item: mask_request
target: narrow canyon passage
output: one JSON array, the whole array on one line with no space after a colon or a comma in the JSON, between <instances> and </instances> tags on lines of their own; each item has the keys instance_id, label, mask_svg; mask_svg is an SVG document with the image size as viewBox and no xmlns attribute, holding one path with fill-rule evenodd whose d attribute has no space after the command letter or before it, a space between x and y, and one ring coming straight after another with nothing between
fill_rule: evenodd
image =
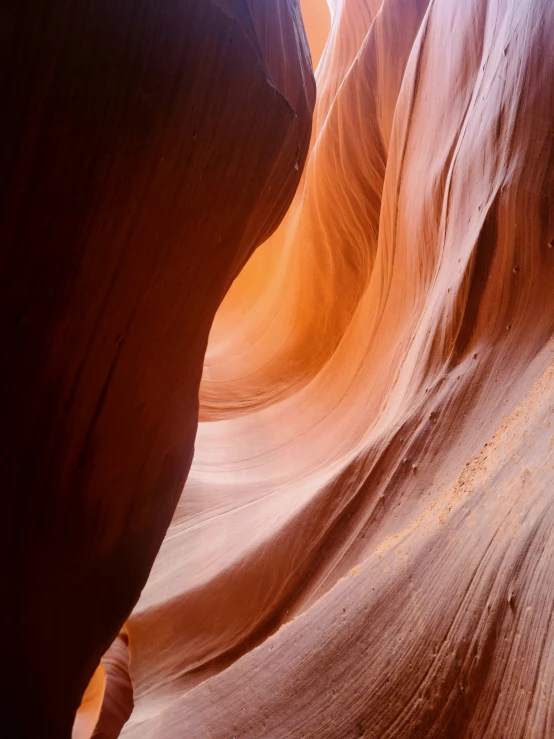
<instances>
[{"instance_id":1,"label":"narrow canyon passage","mask_svg":"<svg viewBox=\"0 0 554 739\"><path fill-rule=\"evenodd\" d=\"M553 248L554 59L548 41L554 30L554 10L549 2L348 1L333 7L330 37L316 72L318 90L309 156L297 194L281 226L254 255L234 283L215 318L205 359L195 456L185 489L141 599L128 621L135 708L122 734L126 737L276 737L375 737L553 737L552 689L553 446Z\"/></svg>"},{"instance_id":2,"label":"narrow canyon passage","mask_svg":"<svg viewBox=\"0 0 554 739\"><path fill-rule=\"evenodd\" d=\"M545 0L123 0L117 3L55 0L13 1L0 8L3 37L0 83L6 105L0 146L0 250L3 408L0 475L5 576L1 686L8 736L40 739L553 739L554 726L554 2Z\"/></svg>"}]
</instances>

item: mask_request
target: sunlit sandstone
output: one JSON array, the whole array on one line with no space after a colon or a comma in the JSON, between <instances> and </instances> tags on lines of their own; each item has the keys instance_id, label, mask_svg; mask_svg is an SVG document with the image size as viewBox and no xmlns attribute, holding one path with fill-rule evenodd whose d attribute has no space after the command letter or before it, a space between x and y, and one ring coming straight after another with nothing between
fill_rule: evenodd
<instances>
[{"instance_id":1,"label":"sunlit sandstone","mask_svg":"<svg viewBox=\"0 0 554 739\"><path fill-rule=\"evenodd\" d=\"M338 0L302 0L306 37L297 0L163 0L111 5L40 0L31 10L15 4L6 10L3 83L10 103L1 147L4 182L1 217L4 411L2 461L7 581L2 686L12 736L112 739L290 739L545 738L554 737L554 506L554 344L554 6L550 0ZM306 38L311 44L317 99Z\"/></svg>"}]
</instances>

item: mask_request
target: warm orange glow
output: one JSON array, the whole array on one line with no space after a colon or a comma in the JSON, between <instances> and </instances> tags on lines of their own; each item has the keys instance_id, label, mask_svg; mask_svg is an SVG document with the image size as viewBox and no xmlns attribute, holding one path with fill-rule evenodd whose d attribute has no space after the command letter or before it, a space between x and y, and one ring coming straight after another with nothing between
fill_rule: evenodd
<instances>
[{"instance_id":1,"label":"warm orange glow","mask_svg":"<svg viewBox=\"0 0 554 739\"><path fill-rule=\"evenodd\" d=\"M300 4L301 6L303 20L310 49L314 69L316 70L320 59L329 34L331 18L327 0L301 0Z\"/></svg>"},{"instance_id":2,"label":"warm orange glow","mask_svg":"<svg viewBox=\"0 0 554 739\"><path fill-rule=\"evenodd\" d=\"M100 662L85 692L75 718L72 735L72 739L90 739L96 726L102 705L106 681L106 677L104 666Z\"/></svg>"},{"instance_id":3,"label":"warm orange glow","mask_svg":"<svg viewBox=\"0 0 554 739\"><path fill-rule=\"evenodd\" d=\"M308 160L295 199L279 228L254 254L225 297L211 330L200 393L200 421L189 479L148 584L128 625L134 655L131 666L140 694L128 737L171 739L182 726L194 737L231 731L251 739L310 736L449 737L476 735L492 720L487 739L521 736L551 721L534 676L552 681L535 634L554 634L549 620L554 590L548 585L548 608L540 606L552 555L542 555L551 498L549 405L554 395L550 338L554 325L552 252L547 245L554 231L552 150L553 64L525 34L554 31L554 13L546 0L533 3L534 21L520 0L504 3L413 0L347 0L336 4L329 41L317 71L318 93ZM537 612L516 635L517 600ZM535 708L514 708L521 682ZM522 659L535 666L522 674Z\"/></svg>"},{"instance_id":4,"label":"warm orange glow","mask_svg":"<svg viewBox=\"0 0 554 739\"><path fill-rule=\"evenodd\" d=\"M1 88L5 91L0 156L0 299L2 562L2 735L35 739L357 739L553 739L554 727L554 0L328 0L224 0L115 2L40 0L40 14L21 3L7 3Z\"/></svg>"}]
</instances>

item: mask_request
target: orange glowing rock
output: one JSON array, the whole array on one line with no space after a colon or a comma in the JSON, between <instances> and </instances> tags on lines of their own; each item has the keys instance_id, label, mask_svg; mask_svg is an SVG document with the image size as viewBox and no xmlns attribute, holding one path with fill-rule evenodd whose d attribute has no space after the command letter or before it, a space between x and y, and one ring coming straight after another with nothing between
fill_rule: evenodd
<instances>
[{"instance_id":1,"label":"orange glowing rock","mask_svg":"<svg viewBox=\"0 0 554 739\"><path fill-rule=\"evenodd\" d=\"M72 739L286 739L550 738L554 736L554 417L554 2L548 0L356 0L291 0L153 0L98 3L37 0L32 9L14 3L3 13L4 97L10 102L0 143L2 189L2 432L3 554L8 567L3 614L3 723L15 736ZM316 71L317 101L300 5L304 12Z\"/></svg>"},{"instance_id":2,"label":"orange glowing rock","mask_svg":"<svg viewBox=\"0 0 554 739\"><path fill-rule=\"evenodd\" d=\"M136 708L122 734L127 739L328 737L485 737L492 739L553 735L554 629L552 468L554 383L552 334L554 321L552 238L554 231L554 56L547 41L554 36L554 7L549 0L488 0L416 2L347 0L333 4L330 37L317 68L318 93L309 157L297 195L282 225L251 259L229 291L215 319L205 360L195 457L184 491L142 597L128 622Z\"/></svg>"}]
</instances>

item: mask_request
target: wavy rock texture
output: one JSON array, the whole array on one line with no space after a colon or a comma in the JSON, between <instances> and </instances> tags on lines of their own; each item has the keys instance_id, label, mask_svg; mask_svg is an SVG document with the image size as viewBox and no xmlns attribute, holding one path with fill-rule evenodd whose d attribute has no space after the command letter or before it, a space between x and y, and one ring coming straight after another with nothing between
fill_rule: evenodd
<instances>
[{"instance_id":1,"label":"wavy rock texture","mask_svg":"<svg viewBox=\"0 0 554 739\"><path fill-rule=\"evenodd\" d=\"M297 195L282 225L251 259L226 296L211 331L200 392L201 415L192 470L150 577L127 626L135 708L122 734L130 739L223 738L480 737L509 739L554 736L553 516L554 302L554 53L554 5L548 0L348 0L333 2L330 36L317 70L318 94L308 161Z\"/></svg>"},{"instance_id":2,"label":"wavy rock texture","mask_svg":"<svg viewBox=\"0 0 554 739\"><path fill-rule=\"evenodd\" d=\"M300 178L308 149L315 92L308 48L296 0L250 3L245 0L120 0L116 2L41 0L1 4L0 86L3 104L0 144L0 295L1 377L4 396L1 418L2 561L10 564L2 579L2 725L6 737L70 737L75 713L91 675L95 674L75 723L74 736L89 736L99 715L99 730L110 724L111 704L121 724L132 709L125 644L115 645L97 666L136 602L171 519L191 462L198 412L198 389L211 321L225 293L254 248L269 237L288 208Z\"/></svg>"}]
</instances>

